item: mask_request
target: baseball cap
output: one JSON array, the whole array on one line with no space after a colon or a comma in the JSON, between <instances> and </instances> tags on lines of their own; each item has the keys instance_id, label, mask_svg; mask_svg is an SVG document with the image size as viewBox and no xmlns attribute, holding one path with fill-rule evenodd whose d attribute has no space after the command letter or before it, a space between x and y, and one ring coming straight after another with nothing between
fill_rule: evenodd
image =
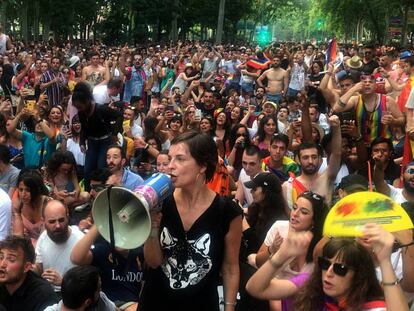
<instances>
[{"instance_id":1,"label":"baseball cap","mask_svg":"<svg viewBox=\"0 0 414 311\"><path fill-rule=\"evenodd\" d=\"M339 182L338 188L344 190L348 193L350 193L360 191L367 191L368 189L368 182L367 178L358 174L351 174L342 178L340 184Z\"/></svg>"},{"instance_id":2,"label":"baseball cap","mask_svg":"<svg viewBox=\"0 0 414 311\"><path fill-rule=\"evenodd\" d=\"M408 58L413 55L408 51L404 51L400 53L400 58L401 60L404 59Z\"/></svg>"},{"instance_id":3,"label":"baseball cap","mask_svg":"<svg viewBox=\"0 0 414 311\"><path fill-rule=\"evenodd\" d=\"M252 189L250 188L262 187L262 188L271 190L280 187L280 182L276 175L272 173L268 172L264 172L258 174L250 181L245 182L244 185L248 188Z\"/></svg>"}]
</instances>

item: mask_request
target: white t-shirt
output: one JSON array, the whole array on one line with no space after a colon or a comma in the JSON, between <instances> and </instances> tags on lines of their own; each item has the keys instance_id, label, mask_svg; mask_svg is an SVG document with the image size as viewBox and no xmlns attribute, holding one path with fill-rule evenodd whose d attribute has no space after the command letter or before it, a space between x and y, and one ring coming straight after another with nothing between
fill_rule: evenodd
<instances>
[{"instance_id":1,"label":"white t-shirt","mask_svg":"<svg viewBox=\"0 0 414 311\"><path fill-rule=\"evenodd\" d=\"M108 91L107 85L98 85L93 88L93 96L95 103L100 105L103 104L107 104L111 102L112 100L115 101L119 101L119 95L117 96L109 96Z\"/></svg>"},{"instance_id":2,"label":"white t-shirt","mask_svg":"<svg viewBox=\"0 0 414 311\"><path fill-rule=\"evenodd\" d=\"M405 202L407 202L407 200L403 195L403 189L401 188L397 188L391 185L388 185L390 190L390 194L389 197L394 201L399 204L401 204Z\"/></svg>"},{"instance_id":3,"label":"white t-shirt","mask_svg":"<svg viewBox=\"0 0 414 311\"><path fill-rule=\"evenodd\" d=\"M73 155L77 164L77 165L84 166L85 162L85 153L84 153L81 151L79 143L75 142L72 138L69 138L66 143L67 145L66 147L68 151L72 152Z\"/></svg>"},{"instance_id":4,"label":"white t-shirt","mask_svg":"<svg viewBox=\"0 0 414 311\"><path fill-rule=\"evenodd\" d=\"M37 242L35 251L36 255L36 263L41 263L44 271L49 268L52 268L58 272L62 276L71 268L75 266L70 259L71 252L75 245L84 235L77 226L70 226L71 233L68 240L62 244L58 244L51 240L47 234L46 230L42 232ZM60 286L54 286L55 291L60 291Z\"/></svg>"},{"instance_id":5,"label":"white t-shirt","mask_svg":"<svg viewBox=\"0 0 414 311\"><path fill-rule=\"evenodd\" d=\"M244 197L246 202L248 206L253 203L253 198L251 193L251 189L247 188L244 184L246 182L250 181L251 179L246 173L244 169L242 168L239 175L239 180L242 186L243 190ZM239 202L242 204L245 202Z\"/></svg>"},{"instance_id":6,"label":"white t-shirt","mask_svg":"<svg viewBox=\"0 0 414 311\"><path fill-rule=\"evenodd\" d=\"M11 223L11 218L12 204L11 200L9 196L5 191L0 188L0 241L4 240L9 234L10 233Z\"/></svg>"}]
</instances>

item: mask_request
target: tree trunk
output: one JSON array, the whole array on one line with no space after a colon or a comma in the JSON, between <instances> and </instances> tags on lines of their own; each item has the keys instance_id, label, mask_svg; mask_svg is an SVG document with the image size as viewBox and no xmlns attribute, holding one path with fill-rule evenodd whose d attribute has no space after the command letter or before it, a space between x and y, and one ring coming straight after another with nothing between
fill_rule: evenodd
<instances>
[{"instance_id":1,"label":"tree trunk","mask_svg":"<svg viewBox=\"0 0 414 311\"><path fill-rule=\"evenodd\" d=\"M217 28L216 37L216 44L221 44L222 40L223 28L224 19L225 7L225 0L220 0L218 16Z\"/></svg>"},{"instance_id":2,"label":"tree trunk","mask_svg":"<svg viewBox=\"0 0 414 311\"><path fill-rule=\"evenodd\" d=\"M401 38L401 46L405 46L407 42L407 37L408 19L408 14L410 7L409 2L411 1L406 1L404 8L404 14L402 31Z\"/></svg>"},{"instance_id":3,"label":"tree trunk","mask_svg":"<svg viewBox=\"0 0 414 311\"><path fill-rule=\"evenodd\" d=\"M22 4L21 13L21 32L22 40L26 43L27 43L28 37L28 4L27 0L23 0Z\"/></svg>"}]
</instances>

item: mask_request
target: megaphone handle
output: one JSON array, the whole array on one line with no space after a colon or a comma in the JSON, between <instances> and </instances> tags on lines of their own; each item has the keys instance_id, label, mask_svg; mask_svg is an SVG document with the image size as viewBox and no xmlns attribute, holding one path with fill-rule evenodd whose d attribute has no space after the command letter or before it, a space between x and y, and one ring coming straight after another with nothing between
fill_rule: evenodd
<instances>
[{"instance_id":1,"label":"megaphone handle","mask_svg":"<svg viewBox=\"0 0 414 311\"><path fill-rule=\"evenodd\" d=\"M115 259L115 242L114 233L113 222L111 206L111 199L110 201L111 195L112 185L111 185L107 188L108 208L108 215L109 227L110 241L111 251L113 260L113 264L116 260Z\"/></svg>"}]
</instances>

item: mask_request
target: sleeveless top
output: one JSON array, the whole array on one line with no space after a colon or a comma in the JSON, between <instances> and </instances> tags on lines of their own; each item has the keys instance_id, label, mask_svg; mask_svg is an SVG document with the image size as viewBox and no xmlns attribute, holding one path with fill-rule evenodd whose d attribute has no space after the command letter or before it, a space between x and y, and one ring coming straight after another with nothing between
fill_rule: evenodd
<instances>
[{"instance_id":1,"label":"sleeveless top","mask_svg":"<svg viewBox=\"0 0 414 311\"><path fill-rule=\"evenodd\" d=\"M7 35L3 34L1 34L0 37L0 55L4 55L4 54L6 51L7 39Z\"/></svg>"},{"instance_id":2,"label":"sleeveless top","mask_svg":"<svg viewBox=\"0 0 414 311\"><path fill-rule=\"evenodd\" d=\"M355 108L356 117L356 121L358 129L362 136L366 144L370 144L374 139L378 137L391 138L392 136L389 126L381 123L381 119L384 114L387 110L386 101L386 95L379 95L379 100L374 110L371 112L368 111L363 103L362 96L359 96L358 102Z\"/></svg>"},{"instance_id":3,"label":"sleeveless top","mask_svg":"<svg viewBox=\"0 0 414 311\"><path fill-rule=\"evenodd\" d=\"M229 229L231 221L236 217L242 214L242 210L234 201L216 196L210 206L195 221L189 230L185 232L173 195L172 195L163 202L162 211L162 219L160 225L160 243L164 258L162 264L156 269L148 269L144 286L138 306L138 311L168 310L193 311L219 311L219 301L217 289L221 267L223 261L225 244L224 239Z\"/></svg>"}]
</instances>

